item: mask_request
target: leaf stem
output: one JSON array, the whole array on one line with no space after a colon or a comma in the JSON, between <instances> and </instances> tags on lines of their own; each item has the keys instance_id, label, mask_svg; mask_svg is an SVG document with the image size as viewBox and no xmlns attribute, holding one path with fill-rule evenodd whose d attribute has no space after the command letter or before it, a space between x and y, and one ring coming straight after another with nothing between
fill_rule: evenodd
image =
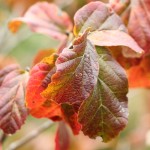
<instances>
[{"instance_id":1,"label":"leaf stem","mask_svg":"<svg viewBox=\"0 0 150 150\"><path fill-rule=\"evenodd\" d=\"M19 148L25 144L29 142L44 131L49 128L53 126L55 124L51 121L46 121L48 122L43 123L40 127L36 129L31 132L29 132L31 133L27 135L23 138L11 144L10 145L7 149L8 150L15 150Z\"/></svg>"}]
</instances>

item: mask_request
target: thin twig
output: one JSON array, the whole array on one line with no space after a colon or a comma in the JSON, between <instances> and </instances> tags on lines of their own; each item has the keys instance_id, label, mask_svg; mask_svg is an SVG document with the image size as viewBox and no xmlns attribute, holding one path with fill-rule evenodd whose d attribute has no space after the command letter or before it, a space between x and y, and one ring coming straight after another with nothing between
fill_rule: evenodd
<instances>
[{"instance_id":1,"label":"thin twig","mask_svg":"<svg viewBox=\"0 0 150 150\"><path fill-rule=\"evenodd\" d=\"M53 126L55 124L51 121L46 121L48 122L43 123L40 127L34 130L27 135L23 138L11 144L10 145L7 149L8 150L15 150L27 143L29 142L41 133L47 129Z\"/></svg>"},{"instance_id":2,"label":"thin twig","mask_svg":"<svg viewBox=\"0 0 150 150\"><path fill-rule=\"evenodd\" d=\"M0 142L2 145L5 141L7 137L7 135L3 133L2 134L0 138Z\"/></svg>"}]
</instances>

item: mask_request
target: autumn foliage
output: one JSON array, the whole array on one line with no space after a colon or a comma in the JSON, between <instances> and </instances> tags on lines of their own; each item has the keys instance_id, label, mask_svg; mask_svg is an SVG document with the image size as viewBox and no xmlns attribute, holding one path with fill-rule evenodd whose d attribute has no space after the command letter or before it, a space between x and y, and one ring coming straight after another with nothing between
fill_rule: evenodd
<instances>
[{"instance_id":1,"label":"autumn foliage","mask_svg":"<svg viewBox=\"0 0 150 150\"><path fill-rule=\"evenodd\" d=\"M13 32L17 32L22 23L26 23L33 32L44 34L58 40L60 43L58 50L49 49L39 52L34 61L33 66L29 72L21 70L18 65L12 65L0 70L0 128L7 134L16 132L24 122L28 113L37 118L47 118L56 121L63 121L70 126L75 136L81 131L91 138L95 138L99 136L106 142L114 138L124 129L128 122L128 100L127 96L128 90L128 83L130 87L150 87L150 82L149 65L150 60L149 53L150 46L149 41L149 19L150 14L149 10L150 2L147 0L135 0L129 1L111 0L108 4L103 3L99 1L89 3L78 10L74 16L74 24L68 14L52 3L44 2L39 2L30 7L24 15L24 16L13 19L9 24L9 29ZM59 140L63 133L66 138L66 143L68 143L68 134L63 122L61 122L56 135L56 150L64 150L68 149L68 144L60 145ZM138 20L143 18L142 22Z\"/></svg>"}]
</instances>

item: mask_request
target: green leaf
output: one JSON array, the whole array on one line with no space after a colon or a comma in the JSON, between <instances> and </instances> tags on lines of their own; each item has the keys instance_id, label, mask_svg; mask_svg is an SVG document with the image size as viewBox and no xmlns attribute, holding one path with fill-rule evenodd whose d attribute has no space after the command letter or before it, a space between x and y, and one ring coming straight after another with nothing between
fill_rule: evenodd
<instances>
[{"instance_id":1,"label":"green leaf","mask_svg":"<svg viewBox=\"0 0 150 150\"><path fill-rule=\"evenodd\" d=\"M65 103L74 104L78 107L82 102L83 101L88 98L93 89L96 82L99 68L98 63L98 56L95 48L87 38L88 31L86 31L83 35L75 40L73 44L72 48L65 48L59 56L56 62L56 73L52 76L51 81L51 82L45 91L42 92L42 94L45 98L56 101L58 103Z\"/></svg>"},{"instance_id":2,"label":"green leaf","mask_svg":"<svg viewBox=\"0 0 150 150\"><path fill-rule=\"evenodd\" d=\"M83 133L91 138L97 138L95 137L100 136L102 137L104 142L108 141L118 135L119 132L126 126L128 118L127 98L126 95L128 91L128 85L127 78L125 72L121 67L112 57L106 48L98 47L97 51L99 55L99 63L100 67L99 74L97 81L97 83L92 93L88 99L82 103L82 104L79 111L79 121L81 124Z\"/></svg>"}]
</instances>

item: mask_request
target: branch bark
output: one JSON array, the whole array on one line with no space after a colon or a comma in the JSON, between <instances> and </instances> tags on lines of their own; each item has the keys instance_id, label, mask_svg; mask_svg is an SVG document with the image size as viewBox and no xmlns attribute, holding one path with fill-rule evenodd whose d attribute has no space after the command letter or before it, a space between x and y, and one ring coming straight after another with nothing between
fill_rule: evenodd
<instances>
[{"instance_id":1,"label":"branch bark","mask_svg":"<svg viewBox=\"0 0 150 150\"><path fill-rule=\"evenodd\" d=\"M29 132L31 133L27 135L23 138L11 144L10 145L7 149L8 150L16 150L25 144L29 142L44 131L49 128L53 126L55 124L51 121L46 121L48 122L43 123L40 127L36 129L31 132Z\"/></svg>"}]
</instances>

